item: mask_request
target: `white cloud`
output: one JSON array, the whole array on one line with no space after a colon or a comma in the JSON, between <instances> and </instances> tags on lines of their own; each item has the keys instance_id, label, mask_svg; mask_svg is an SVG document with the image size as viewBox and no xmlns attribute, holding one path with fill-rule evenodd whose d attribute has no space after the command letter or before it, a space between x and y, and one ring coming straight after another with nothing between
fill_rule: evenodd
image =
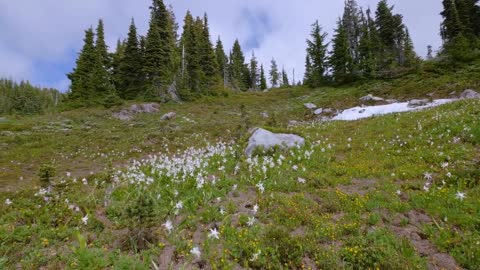
<instances>
[{"instance_id":1,"label":"white cloud","mask_svg":"<svg viewBox=\"0 0 480 270\"><path fill-rule=\"evenodd\" d=\"M130 18L134 17L140 33L147 33L150 0L84 0L80 1L46 0L39 1L23 0L0 1L0 31L2 35L0 42L0 76L35 79L34 83L44 84L53 78L38 78L38 67L34 63L65 63L65 58L72 58L72 51L78 52L81 47L85 29L90 26L95 26L99 17L103 18L105 22L107 43L113 48L118 38L124 38L127 32ZM269 61L273 57L290 72L294 67L297 72L296 80L301 79L304 70L305 40L308 36L311 24L317 19L330 36L336 21L343 11L343 0L320 1L316 0L279 1L275 0L193 0L175 1L171 0L166 2L173 5L178 21L182 22L187 8L196 16L202 16L204 12L208 13L213 41L220 35L227 51L231 48L235 38L239 39L242 44L258 42L258 48L254 48L256 56L265 66L269 67ZM395 4L395 11L404 15L405 23L409 28L417 50L423 57L426 53L426 46L430 44L435 48L440 46L439 30L441 3L437 0L414 1L410 0L390 0L390 4ZM370 6L374 10L378 0L359 0L359 4L364 7ZM62 76L52 86L65 86L66 77ZM246 56L250 58L251 52L244 48ZM65 67L64 73L70 72L72 67Z\"/></svg>"}]
</instances>

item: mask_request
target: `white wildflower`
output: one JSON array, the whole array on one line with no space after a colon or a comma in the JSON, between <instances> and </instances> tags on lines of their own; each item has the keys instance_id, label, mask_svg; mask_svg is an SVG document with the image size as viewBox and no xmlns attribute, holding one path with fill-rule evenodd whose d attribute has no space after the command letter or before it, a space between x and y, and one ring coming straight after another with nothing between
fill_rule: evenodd
<instances>
[{"instance_id":1,"label":"white wildflower","mask_svg":"<svg viewBox=\"0 0 480 270\"><path fill-rule=\"evenodd\" d=\"M258 260L258 257L261 255L261 251L259 251L254 254L253 255L251 259L249 260L253 262L254 261Z\"/></svg>"},{"instance_id":2,"label":"white wildflower","mask_svg":"<svg viewBox=\"0 0 480 270\"><path fill-rule=\"evenodd\" d=\"M456 198L461 201L462 201L466 198L466 194L462 192L457 192L456 194Z\"/></svg>"},{"instance_id":3,"label":"white wildflower","mask_svg":"<svg viewBox=\"0 0 480 270\"><path fill-rule=\"evenodd\" d=\"M12 204L12 201L11 200L7 198L5 202L6 205L8 206Z\"/></svg>"},{"instance_id":4,"label":"white wildflower","mask_svg":"<svg viewBox=\"0 0 480 270\"><path fill-rule=\"evenodd\" d=\"M85 226L86 225L87 225L89 218L88 219L88 214L86 215L81 219Z\"/></svg>"},{"instance_id":5,"label":"white wildflower","mask_svg":"<svg viewBox=\"0 0 480 270\"><path fill-rule=\"evenodd\" d=\"M253 207L253 213L256 214L258 212L259 208L258 204L255 204Z\"/></svg>"},{"instance_id":6,"label":"white wildflower","mask_svg":"<svg viewBox=\"0 0 480 270\"><path fill-rule=\"evenodd\" d=\"M427 172L424 173L424 178L427 180L431 180L433 177L431 173Z\"/></svg>"},{"instance_id":7,"label":"white wildflower","mask_svg":"<svg viewBox=\"0 0 480 270\"><path fill-rule=\"evenodd\" d=\"M252 226L254 225L255 221L255 217L249 217L248 222L247 220L247 225L251 227Z\"/></svg>"},{"instance_id":8,"label":"white wildflower","mask_svg":"<svg viewBox=\"0 0 480 270\"><path fill-rule=\"evenodd\" d=\"M171 220L167 220L164 224L161 225L164 226L167 230L170 233L173 229L173 225Z\"/></svg>"},{"instance_id":9,"label":"white wildflower","mask_svg":"<svg viewBox=\"0 0 480 270\"><path fill-rule=\"evenodd\" d=\"M199 247L193 247L190 251L190 253L196 257L198 259L200 259L201 255L201 251L200 251Z\"/></svg>"},{"instance_id":10,"label":"white wildflower","mask_svg":"<svg viewBox=\"0 0 480 270\"><path fill-rule=\"evenodd\" d=\"M297 171L298 170L298 166L296 165L295 164L292 168L292 170Z\"/></svg>"},{"instance_id":11,"label":"white wildflower","mask_svg":"<svg viewBox=\"0 0 480 270\"><path fill-rule=\"evenodd\" d=\"M208 235L209 238L213 238L218 239L220 238L220 234L217 229L218 228L212 228L214 229L210 229L210 233Z\"/></svg>"},{"instance_id":12,"label":"white wildflower","mask_svg":"<svg viewBox=\"0 0 480 270\"><path fill-rule=\"evenodd\" d=\"M264 194L265 188L262 182L259 182L256 186L262 194L263 192Z\"/></svg>"},{"instance_id":13,"label":"white wildflower","mask_svg":"<svg viewBox=\"0 0 480 270\"><path fill-rule=\"evenodd\" d=\"M299 177L297 181L302 184L305 184L306 182L307 181L303 178L301 178Z\"/></svg>"}]
</instances>

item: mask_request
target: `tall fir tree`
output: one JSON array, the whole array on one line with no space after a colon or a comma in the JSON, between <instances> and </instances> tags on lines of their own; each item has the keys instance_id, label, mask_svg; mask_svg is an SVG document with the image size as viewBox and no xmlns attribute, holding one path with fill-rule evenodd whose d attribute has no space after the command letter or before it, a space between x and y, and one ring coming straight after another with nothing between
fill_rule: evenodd
<instances>
[{"instance_id":1,"label":"tall fir tree","mask_svg":"<svg viewBox=\"0 0 480 270\"><path fill-rule=\"evenodd\" d=\"M327 34L323 32L317 20L312 26L311 39L307 41L307 54L311 62L310 77L305 81L309 82L309 87L317 87L323 84L326 80L325 75L327 71L327 51L328 43L324 40L326 40Z\"/></svg>"},{"instance_id":2,"label":"tall fir tree","mask_svg":"<svg viewBox=\"0 0 480 270\"><path fill-rule=\"evenodd\" d=\"M281 77L282 75L282 87L289 87L290 85L289 78L288 80L288 75L284 68L282 68Z\"/></svg>"},{"instance_id":3,"label":"tall fir tree","mask_svg":"<svg viewBox=\"0 0 480 270\"><path fill-rule=\"evenodd\" d=\"M338 19L337 26L332 42L332 51L329 58L329 66L331 67L333 78L337 83L341 83L347 81L353 74L353 67L354 65L351 52L351 48L349 42L346 29L344 25L342 20Z\"/></svg>"},{"instance_id":4,"label":"tall fir tree","mask_svg":"<svg viewBox=\"0 0 480 270\"><path fill-rule=\"evenodd\" d=\"M347 41L349 56L352 62L350 63L349 72L355 75L359 73L359 65L360 59L359 50L362 27L363 22L362 19L362 13L360 9L356 0L345 0L345 6L344 11L341 23L345 33L345 37Z\"/></svg>"},{"instance_id":5,"label":"tall fir tree","mask_svg":"<svg viewBox=\"0 0 480 270\"><path fill-rule=\"evenodd\" d=\"M160 39L160 45L161 51L159 76L160 76L162 83L162 88L167 88L173 80L175 72L174 68L175 66L174 60L177 58L175 54L176 52L176 38L174 16L173 12L167 8L162 0L152 0L151 13L151 19L156 25Z\"/></svg>"},{"instance_id":6,"label":"tall fir tree","mask_svg":"<svg viewBox=\"0 0 480 270\"><path fill-rule=\"evenodd\" d=\"M215 52L216 58L218 66L219 75L222 77L224 81L224 85L228 84L227 83L227 73L228 57L225 52L224 49L223 44L219 36L216 43Z\"/></svg>"},{"instance_id":7,"label":"tall fir tree","mask_svg":"<svg viewBox=\"0 0 480 270\"><path fill-rule=\"evenodd\" d=\"M144 95L148 98L165 95L165 86L163 83L161 69L165 68L163 60L162 44L160 35L156 21L155 23L153 12L152 13L149 28L146 39L145 44L145 51L143 68L143 72L145 75Z\"/></svg>"},{"instance_id":8,"label":"tall fir tree","mask_svg":"<svg viewBox=\"0 0 480 270\"><path fill-rule=\"evenodd\" d=\"M403 41L404 42L403 47L405 60L403 64L404 64L405 67L412 67L418 64L420 60L416 53L414 49L414 45L408 30L409 29L405 28L405 37Z\"/></svg>"},{"instance_id":9,"label":"tall fir tree","mask_svg":"<svg viewBox=\"0 0 480 270\"><path fill-rule=\"evenodd\" d=\"M250 85L249 84L250 89L254 90L258 90L260 81L259 75L258 62L255 56L254 52L252 52L252 57L250 61L249 69L249 73Z\"/></svg>"},{"instance_id":10,"label":"tall fir tree","mask_svg":"<svg viewBox=\"0 0 480 270\"><path fill-rule=\"evenodd\" d=\"M312 67L310 58L308 54L307 54L305 62L305 70L303 82L304 85L312 85L312 81L311 81L313 76L312 75Z\"/></svg>"},{"instance_id":11,"label":"tall fir tree","mask_svg":"<svg viewBox=\"0 0 480 270\"><path fill-rule=\"evenodd\" d=\"M120 73L120 65L124 57L125 47L125 42L119 39L118 38L115 52L112 55L112 79L111 77L114 86L118 94L118 90L120 87L121 76Z\"/></svg>"},{"instance_id":12,"label":"tall fir tree","mask_svg":"<svg viewBox=\"0 0 480 270\"><path fill-rule=\"evenodd\" d=\"M124 54L123 58L120 64L119 71L119 87L118 92L120 97L124 99L135 99L142 93L144 85L143 84L142 71L141 54L136 27L133 18L131 24L129 28L128 38L126 42Z\"/></svg>"},{"instance_id":13,"label":"tall fir tree","mask_svg":"<svg viewBox=\"0 0 480 270\"><path fill-rule=\"evenodd\" d=\"M203 77L203 73L200 62L201 58L200 52L198 44L200 43L200 36L203 31L201 21L200 24L200 29L198 29L199 20L195 21L189 10L188 10L184 20L183 30L180 45L183 51L182 70L181 74L182 80L180 92L180 96L184 99L190 99L195 98L201 95L201 84Z\"/></svg>"},{"instance_id":14,"label":"tall fir tree","mask_svg":"<svg viewBox=\"0 0 480 270\"><path fill-rule=\"evenodd\" d=\"M371 15L371 10L367 8L366 13L366 18L363 18L364 22L363 24L359 47L360 67L363 76L367 78L374 78L376 75L378 58L378 53L380 50L380 43L377 30L375 24L375 22Z\"/></svg>"},{"instance_id":15,"label":"tall fir tree","mask_svg":"<svg viewBox=\"0 0 480 270\"><path fill-rule=\"evenodd\" d=\"M264 68L263 65L261 65L260 70L260 90L264 90L267 89L268 85L267 87L267 81Z\"/></svg>"},{"instance_id":16,"label":"tall fir tree","mask_svg":"<svg viewBox=\"0 0 480 270\"><path fill-rule=\"evenodd\" d=\"M108 47L106 44L105 40L105 36L104 23L102 19L100 19L98 23L98 25L96 29L96 41L95 46L96 50L101 54L103 66L107 69L111 69L111 62L112 61L109 53L108 52Z\"/></svg>"},{"instance_id":17,"label":"tall fir tree","mask_svg":"<svg viewBox=\"0 0 480 270\"><path fill-rule=\"evenodd\" d=\"M229 73L231 81L232 87L237 90L241 90L244 91L248 89L248 83L249 71L247 66L245 63L245 58L240 45L238 38L234 43L232 50L230 54L229 69Z\"/></svg>"},{"instance_id":18,"label":"tall fir tree","mask_svg":"<svg viewBox=\"0 0 480 270\"><path fill-rule=\"evenodd\" d=\"M200 63L202 67L204 75L204 80L202 84L204 94L215 94L214 91L220 85L221 77L219 74L219 69L215 51L210 39L210 34L207 14L205 13L203 18L202 31L200 37L200 44L199 42L201 57Z\"/></svg>"},{"instance_id":19,"label":"tall fir tree","mask_svg":"<svg viewBox=\"0 0 480 270\"><path fill-rule=\"evenodd\" d=\"M78 57L76 62L76 66L72 72L67 75L71 82L70 90L71 90L70 98L86 104L92 104L91 99L94 95L94 90L91 83L92 79L92 67L95 67L98 57L98 55L94 45L94 33L92 28L90 28L85 31L84 45Z\"/></svg>"},{"instance_id":20,"label":"tall fir tree","mask_svg":"<svg viewBox=\"0 0 480 270\"><path fill-rule=\"evenodd\" d=\"M269 77L272 88L275 88L279 86L280 80L279 82L280 78L277 62L273 59L272 59L269 73Z\"/></svg>"}]
</instances>

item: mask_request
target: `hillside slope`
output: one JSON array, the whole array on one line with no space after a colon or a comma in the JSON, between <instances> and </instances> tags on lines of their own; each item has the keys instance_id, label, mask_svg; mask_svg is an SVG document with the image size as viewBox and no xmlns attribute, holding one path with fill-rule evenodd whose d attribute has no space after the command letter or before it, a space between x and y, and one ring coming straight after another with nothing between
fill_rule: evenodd
<instances>
[{"instance_id":1,"label":"hillside slope","mask_svg":"<svg viewBox=\"0 0 480 270\"><path fill-rule=\"evenodd\" d=\"M173 122L158 122L159 114L137 116L134 122L113 121L109 111L73 112L56 116L60 122L67 114L72 127L68 135L28 142L37 145L29 150L52 148L51 152L75 149L79 155L67 157L64 166L80 157L100 167L115 154L103 158L98 149L128 153L128 149L139 148L136 154L119 154L123 157L143 157L139 161L119 170L102 171L84 178L62 167L51 188L0 193L0 232L0 268L91 269L197 269L427 269L454 268L478 269L480 249L480 170L480 102L476 100L461 101L425 111L390 115L349 122L310 122L286 128L287 121L308 119L302 104L307 101L326 102L337 108L356 103L357 97L367 91L352 89L314 91L293 89L264 94L247 94L200 103L163 106L162 113L175 109L179 115ZM308 142L304 148L248 159L242 154L245 128L252 125L269 125L304 136ZM39 117L9 125L21 128L38 124ZM21 157L21 148L13 147L9 151ZM145 157L147 151L162 151L155 156ZM40 129L29 135L36 136L44 132ZM264 110L271 115L263 119ZM236 134L238 125L244 126Z\"/></svg>"}]
</instances>

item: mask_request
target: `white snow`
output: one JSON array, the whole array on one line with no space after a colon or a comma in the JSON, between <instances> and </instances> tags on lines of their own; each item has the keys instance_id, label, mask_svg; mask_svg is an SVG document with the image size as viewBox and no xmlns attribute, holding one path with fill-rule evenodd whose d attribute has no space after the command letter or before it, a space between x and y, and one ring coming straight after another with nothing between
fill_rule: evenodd
<instances>
[{"instance_id":1,"label":"white snow","mask_svg":"<svg viewBox=\"0 0 480 270\"><path fill-rule=\"evenodd\" d=\"M379 115L383 115L393 113L413 111L421 110L434 107L453 102L460 100L458 99L437 99L439 100L434 100L426 105L413 108L408 106L410 102L395 103L384 105L357 107L356 107L345 110L333 118L332 120L352 121Z\"/></svg>"}]
</instances>

